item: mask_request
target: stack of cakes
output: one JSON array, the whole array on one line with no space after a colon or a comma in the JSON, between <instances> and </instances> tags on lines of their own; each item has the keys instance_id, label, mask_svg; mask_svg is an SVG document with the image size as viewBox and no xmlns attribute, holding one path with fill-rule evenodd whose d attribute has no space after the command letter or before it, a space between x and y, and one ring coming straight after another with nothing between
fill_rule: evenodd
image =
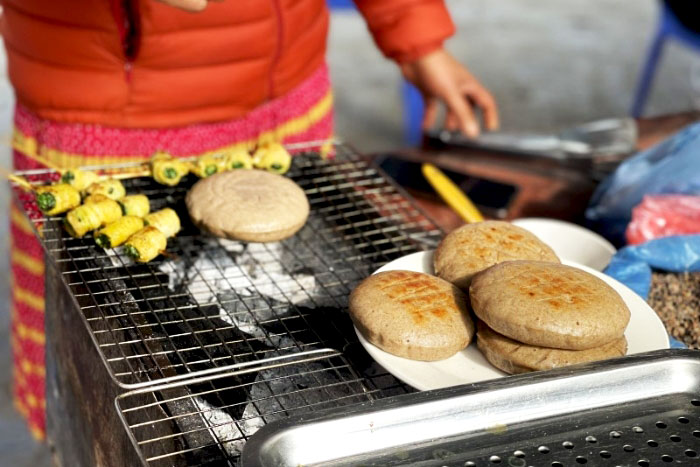
<instances>
[{"instance_id":1,"label":"stack of cakes","mask_svg":"<svg viewBox=\"0 0 700 467\"><path fill-rule=\"evenodd\" d=\"M446 235L433 256L435 276L412 271L391 271L375 274L361 283L350 295L350 314L357 328L369 342L389 353L411 359L428 361L446 359L470 344L476 328L477 346L491 364L508 373L542 370L625 355L627 348L624 333L631 313L617 292L600 279L580 269L563 265L552 249L530 232L506 222L487 221L464 226Z\"/></svg>"},{"instance_id":2,"label":"stack of cakes","mask_svg":"<svg viewBox=\"0 0 700 467\"><path fill-rule=\"evenodd\" d=\"M610 358L625 355L627 347L624 333L631 314L621 297L605 282L580 269L562 265L552 250L532 234L509 223L490 221L465 226L452 232L444 238L435 254L434 267L437 275L468 292L472 309L477 318L477 346L491 364L508 373L518 373Z\"/></svg>"}]
</instances>

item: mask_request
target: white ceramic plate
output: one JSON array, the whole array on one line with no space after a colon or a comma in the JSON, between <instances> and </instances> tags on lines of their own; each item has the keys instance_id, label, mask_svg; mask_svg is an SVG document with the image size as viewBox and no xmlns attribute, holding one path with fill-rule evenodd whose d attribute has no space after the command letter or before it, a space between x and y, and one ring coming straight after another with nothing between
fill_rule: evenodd
<instances>
[{"instance_id":1,"label":"white ceramic plate","mask_svg":"<svg viewBox=\"0 0 700 467\"><path fill-rule=\"evenodd\" d=\"M492 366L482 355L473 342L464 350L445 360L433 362L424 362L407 359L389 354L369 343L356 329L359 340L370 355L389 372L406 383L420 390L428 390L493 379L503 377L507 374ZM659 349L669 348L669 339L663 324L654 311L647 305L645 301L624 285L614 279L588 267L565 261L564 263L581 269L602 279L619 293L631 311L631 318L625 333L628 343L628 354L639 353ZM375 272L394 270L406 270L433 274L432 252L419 252L396 259Z\"/></svg>"},{"instance_id":2,"label":"white ceramic plate","mask_svg":"<svg viewBox=\"0 0 700 467\"><path fill-rule=\"evenodd\" d=\"M514 220L512 223L533 233L541 240L552 248L559 258L566 261L570 261L602 271L609 263L616 250L613 245L600 235L576 224L555 219L541 218L524 218Z\"/></svg>"}]
</instances>

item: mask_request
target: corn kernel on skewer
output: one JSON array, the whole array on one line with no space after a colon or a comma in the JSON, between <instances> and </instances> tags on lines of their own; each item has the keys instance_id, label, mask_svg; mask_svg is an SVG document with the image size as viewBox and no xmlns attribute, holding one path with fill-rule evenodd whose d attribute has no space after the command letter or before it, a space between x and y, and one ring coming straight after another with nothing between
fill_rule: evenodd
<instances>
[{"instance_id":1,"label":"corn kernel on skewer","mask_svg":"<svg viewBox=\"0 0 700 467\"><path fill-rule=\"evenodd\" d=\"M48 216L52 216L63 213L80 205L80 192L70 185L66 184L57 184L55 185L38 187L36 190L36 198L39 209Z\"/></svg>"},{"instance_id":2,"label":"corn kernel on skewer","mask_svg":"<svg viewBox=\"0 0 700 467\"><path fill-rule=\"evenodd\" d=\"M124 216L119 219L109 224L95 233L95 240L98 246L105 248L112 248L122 245L132 235L144 227L143 221L140 217L132 216Z\"/></svg>"}]
</instances>

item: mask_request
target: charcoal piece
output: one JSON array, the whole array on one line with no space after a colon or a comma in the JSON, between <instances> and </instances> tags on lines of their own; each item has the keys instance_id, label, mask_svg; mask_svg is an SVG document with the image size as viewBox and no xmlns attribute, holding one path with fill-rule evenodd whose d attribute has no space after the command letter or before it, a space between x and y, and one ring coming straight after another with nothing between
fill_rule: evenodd
<instances>
[{"instance_id":1,"label":"charcoal piece","mask_svg":"<svg viewBox=\"0 0 700 467\"><path fill-rule=\"evenodd\" d=\"M283 366L260 371L256 380L250 391L250 404L243 417L252 420L259 418L258 423L248 423L249 427L258 425L259 427L272 421L300 413L369 400L362 386L344 365L329 365L328 361L316 361Z\"/></svg>"},{"instance_id":2,"label":"charcoal piece","mask_svg":"<svg viewBox=\"0 0 700 467\"><path fill-rule=\"evenodd\" d=\"M173 426L173 434L178 434L174 439L183 446L178 449L185 454L169 459L175 461L177 465L231 465L228 458L240 453L230 451L232 441L242 439L234 421L226 414L197 395L201 390L212 390L208 387L198 387L192 386L169 389L160 392L165 400L160 406L170 419ZM246 394L242 393L239 397L245 400Z\"/></svg>"},{"instance_id":3,"label":"charcoal piece","mask_svg":"<svg viewBox=\"0 0 700 467\"><path fill-rule=\"evenodd\" d=\"M150 466L184 467L190 465L183 455L169 455L180 452L188 448L188 444L181 434L184 430L173 415L183 414L194 407L180 404L181 410L176 407L169 407L160 393L134 395L125 402L127 411L122 413L126 419L126 423L132 426L133 435L139 440L150 440L148 442L141 444L141 453L144 458L152 458L167 455L167 459L149 463ZM174 396L176 392L170 390L169 394Z\"/></svg>"},{"instance_id":4,"label":"charcoal piece","mask_svg":"<svg viewBox=\"0 0 700 467\"><path fill-rule=\"evenodd\" d=\"M160 266L161 270L169 275L169 286L172 290L189 292L198 304L220 303L215 295L227 291L235 291L240 297L266 297L274 300L294 303L309 299L317 287L313 276L303 273L291 273L278 261L279 245L272 247L256 245L244 245L236 242L212 240L207 244L202 246L197 254L191 257L165 262Z\"/></svg>"},{"instance_id":5,"label":"charcoal piece","mask_svg":"<svg viewBox=\"0 0 700 467\"><path fill-rule=\"evenodd\" d=\"M301 347L307 348L320 347L329 347L340 351L348 341L348 336L352 336L354 332L351 321L347 313L335 307L320 307L312 308L301 306L295 306L289 310L289 319L266 322L262 327L271 335L287 334L293 337L294 341Z\"/></svg>"},{"instance_id":6,"label":"charcoal piece","mask_svg":"<svg viewBox=\"0 0 700 467\"><path fill-rule=\"evenodd\" d=\"M177 390L184 391L191 397L168 402L168 411L184 415L175 419L177 427L189 448L197 448L186 454L188 465L227 465L225 459L238 458L247 438L259 429L245 412L249 406L250 392L257 375L256 371L212 380L206 383L192 384Z\"/></svg>"}]
</instances>

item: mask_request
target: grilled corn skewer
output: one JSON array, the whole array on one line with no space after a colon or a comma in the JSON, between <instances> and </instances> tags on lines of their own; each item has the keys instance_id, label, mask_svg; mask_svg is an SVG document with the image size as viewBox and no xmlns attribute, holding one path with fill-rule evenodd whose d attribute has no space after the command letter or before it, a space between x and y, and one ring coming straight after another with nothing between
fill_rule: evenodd
<instances>
[{"instance_id":1,"label":"grilled corn skewer","mask_svg":"<svg viewBox=\"0 0 700 467\"><path fill-rule=\"evenodd\" d=\"M164 251L167 245L167 240L165 235L159 230L152 226L147 226L132 235L127 241L124 248L125 253L136 261L144 263L150 261L160 254L160 252Z\"/></svg>"},{"instance_id":2,"label":"grilled corn skewer","mask_svg":"<svg viewBox=\"0 0 700 467\"><path fill-rule=\"evenodd\" d=\"M69 184L81 192L87 189L89 186L98 181L98 176L95 172L89 171L84 171L77 169L70 169L63 172L62 171L61 182Z\"/></svg>"},{"instance_id":3,"label":"grilled corn skewer","mask_svg":"<svg viewBox=\"0 0 700 467\"><path fill-rule=\"evenodd\" d=\"M212 155L205 155L198 158L191 166L191 171L201 178L205 178L215 174L224 170L223 163L225 162L221 159Z\"/></svg>"},{"instance_id":4,"label":"grilled corn skewer","mask_svg":"<svg viewBox=\"0 0 700 467\"><path fill-rule=\"evenodd\" d=\"M142 218L149 214L150 210L150 206L148 197L141 194L129 195L118 201L121 206L123 215L128 216L136 216Z\"/></svg>"},{"instance_id":5,"label":"grilled corn skewer","mask_svg":"<svg viewBox=\"0 0 700 467\"><path fill-rule=\"evenodd\" d=\"M253 156L254 167L278 174L283 174L287 172L291 166L292 158L286 149L280 143L269 143L269 144L259 147Z\"/></svg>"},{"instance_id":6,"label":"grilled corn skewer","mask_svg":"<svg viewBox=\"0 0 700 467\"><path fill-rule=\"evenodd\" d=\"M122 217L96 232L94 236L97 245L103 248L113 248L122 244L135 233L144 227L144 221L139 217L127 215Z\"/></svg>"},{"instance_id":7,"label":"grilled corn skewer","mask_svg":"<svg viewBox=\"0 0 700 467\"><path fill-rule=\"evenodd\" d=\"M168 238L175 236L181 227L179 218L176 212L170 208L165 208L163 209L145 216L144 221L146 225L155 227Z\"/></svg>"},{"instance_id":8,"label":"grilled corn skewer","mask_svg":"<svg viewBox=\"0 0 700 467\"><path fill-rule=\"evenodd\" d=\"M69 211L64 220L64 224L69 234L74 237L81 238L88 232L109 224L119 219L122 215L121 208L117 202L110 199L99 201L81 205Z\"/></svg>"},{"instance_id":9,"label":"grilled corn skewer","mask_svg":"<svg viewBox=\"0 0 700 467\"><path fill-rule=\"evenodd\" d=\"M240 148L232 150L225 155L224 159L224 163L226 170L245 169L253 169L253 158L245 148Z\"/></svg>"},{"instance_id":10,"label":"grilled corn skewer","mask_svg":"<svg viewBox=\"0 0 700 467\"><path fill-rule=\"evenodd\" d=\"M118 200L122 198L126 195L126 191L121 181L114 179L111 179L91 184L86 190L88 195L102 194L113 200Z\"/></svg>"},{"instance_id":11,"label":"grilled corn skewer","mask_svg":"<svg viewBox=\"0 0 700 467\"><path fill-rule=\"evenodd\" d=\"M152 175L155 181L161 184L172 186L177 185L180 181L189 171L188 165L184 162L173 158L169 155L165 153L157 153L151 160L151 169Z\"/></svg>"},{"instance_id":12,"label":"grilled corn skewer","mask_svg":"<svg viewBox=\"0 0 700 467\"><path fill-rule=\"evenodd\" d=\"M105 195L100 193L90 195L86 196L83 200L83 204L88 204L106 200L111 199Z\"/></svg>"},{"instance_id":13,"label":"grilled corn skewer","mask_svg":"<svg viewBox=\"0 0 700 467\"><path fill-rule=\"evenodd\" d=\"M80 195L79 191L69 184L62 183L56 185L40 187L36 189L36 198L39 209L48 216L52 216L63 213L80 205Z\"/></svg>"}]
</instances>

